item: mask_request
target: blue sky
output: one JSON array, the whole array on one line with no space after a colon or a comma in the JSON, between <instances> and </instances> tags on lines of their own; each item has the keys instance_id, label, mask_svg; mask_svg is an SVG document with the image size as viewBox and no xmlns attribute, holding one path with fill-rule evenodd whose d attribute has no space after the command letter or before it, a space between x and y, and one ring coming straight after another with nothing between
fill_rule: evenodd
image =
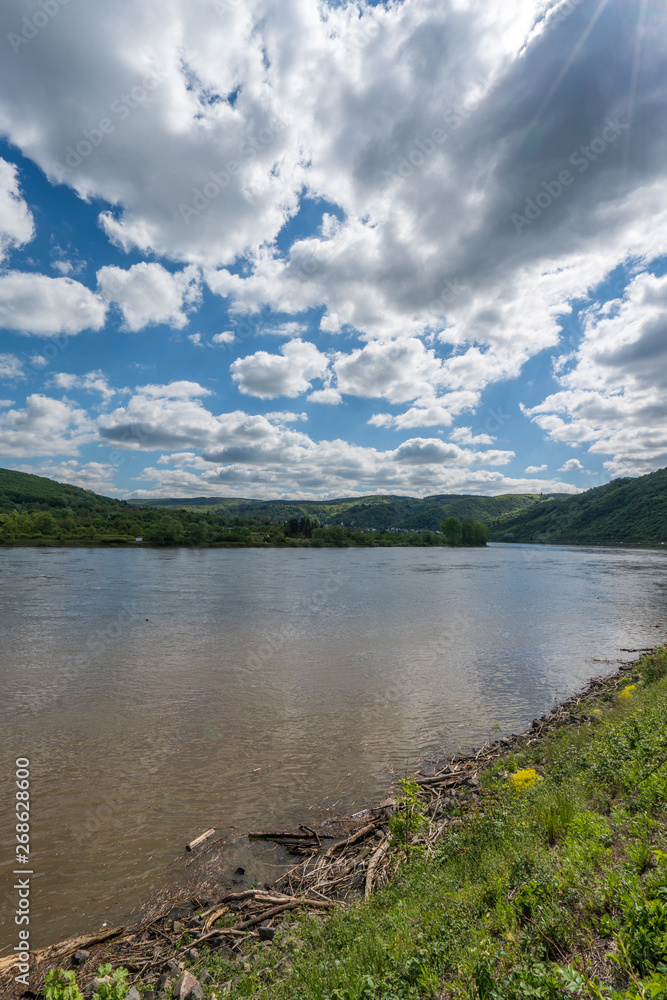
<instances>
[{"instance_id":1,"label":"blue sky","mask_svg":"<svg viewBox=\"0 0 667 1000\"><path fill-rule=\"evenodd\" d=\"M150 0L11 0L0 10L0 389L0 463L118 496L332 497L386 492L408 494L573 491L667 466L667 223L664 3L611 0L513 0L500 6L479 0L315 4L310 0L177 0L166 6Z\"/></svg>"}]
</instances>

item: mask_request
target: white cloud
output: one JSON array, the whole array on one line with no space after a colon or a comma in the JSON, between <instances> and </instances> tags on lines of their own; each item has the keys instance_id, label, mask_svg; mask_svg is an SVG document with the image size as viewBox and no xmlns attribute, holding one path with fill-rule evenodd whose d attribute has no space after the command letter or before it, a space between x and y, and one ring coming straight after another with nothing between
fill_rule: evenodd
<instances>
[{"instance_id":1,"label":"white cloud","mask_svg":"<svg viewBox=\"0 0 667 1000\"><path fill-rule=\"evenodd\" d=\"M0 413L0 452L8 458L16 458L47 455L77 454L80 447L94 439L94 425L84 410L66 401L60 401L41 394L28 395L24 409L10 409Z\"/></svg>"},{"instance_id":2,"label":"white cloud","mask_svg":"<svg viewBox=\"0 0 667 1000\"><path fill-rule=\"evenodd\" d=\"M569 472L584 469L582 464L577 458L573 458L568 460L560 467L558 471L562 471Z\"/></svg>"},{"instance_id":3,"label":"white cloud","mask_svg":"<svg viewBox=\"0 0 667 1000\"><path fill-rule=\"evenodd\" d=\"M614 475L642 474L667 465L667 278L641 272L628 286L622 299L604 303L588 312L582 344L563 361L558 379L562 388L525 412L553 440L572 445L586 445L590 453L612 456L603 464Z\"/></svg>"},{"instance_id":4,"label":"white cloud","mask_svg":"<svg viewBox=\"0 0 667 1000\"><path fill-rule=\"evenodd\" d=\"M8 255L8 251L14 247L19 247L31 241L34 235L34 220L25 200L21 194L18 178L18 171L15 165L0 158L0 262Z\"/></svg>"},{"instance_id":5,"label":"white cloud","mask_svg":"<svg viewBox=\"0 0 667 1000\"><path fill-rule=\"evenodd\" d=\"M342 396L338 390L330 386L315 390L308 395L308 401L322 404L333 405L339 405L342 401Z\"/></svg>"},{"instance_id":6,"label":"white cloud","mask_svg":"<svg viewBox=\"0 0 667 1000\"><path fill-rule=\"evenodd\" d=\"M25 377L24 365L20 358L13 354L9 353L2 353L0 356L0 379L7 381L11 380L20 379Z\"/></svg>"},{"instance_id":7,"label":"white cloud","mask_svg":"<svg viewBox=\"0 0 667 1000\"><path fill-rule=\"evenodd\" d=\"M12 466L17 470L41 476L72 485L104 495L118 496L124 492L114 485L114 475L117 468L111 464L92 461L84 463L72 459L59 462L45 462L29 465L25 464Z\"/></svg>"},{"instance_id":8,"label":"white cloud","mask_svg":"<svg viewBox=\"0 0 667 1000\"><path fill-rule=\"evenodd\" d=\"M75 334L87 329L98 330L104 325L106 307L102 300L81 283L65 277L54 278L40 274L11 271L0 276L0 326L26 334L42 336L54 336L62 333Z\"/></svg>"},{"instance_id":9,"label":"white cloud","mask_svg":"<svg viewBox=\"0 0 667 1000\"><path fill-rule=\"evenodd\" d=\"M293 411L275 411L264 414L265 418L273 423L289 423L309 420L306 412L297 413Z\"/></svg>"},{"instance_id":10,"label":"white cloud","mask_svg":"<svg viewBox=\"0 0 667 1000\"><path fill-rule=\"evenodd\" d=\"M141 262L126 270L115 266L102 267L97 273L98 286L107 301L116 303L122 312L125 330L136 332L149 325L167 324L176 329L182 329L188 322L187 310L195 306L200 301L200 281L198 269L192 266L171 274L161 264Z\"/></svg>"},{"instance_id":11,"label":"white cloud","mask_svg":"<svg viewBox=\"0 0 667 1000\"><path fill-rule=\"evenodd\" d=\"M188 336L188 340L195 346L203 346L202 341L202 337L201 333L195 333Z\"/></svg>"},{"instance_id":12,"label":"white cloud","mask_svg":"<svg viewBox=\"0 0 667 1000\"><path fill-rule=\"evenodd\" d=\"M52 374L47 382L50 386L67 390L78 388L90 392L96 392L100 394L105 402L112 398L118 390L111 387L105 374L99 370L95 370L82 375L61 372Z\"/></svg>"},{"instance_id":13,"label":"white cloud","mask_svg":"<svg viewBox=\"0 0 667 1000\"><path fill-rule=\"evenodd\" d=\"M212 342L217 345L224 344L229 344L233 343L235 339L235 334L231 331L223 331L216 334L212 336Z\"/></svg>"},{"instance_id":14,"label":"white cloud","mask_svg":"<svg viewBox=\"0 0 667 1000\"><path fill-rule=\"evenodd\" d=\"M494 436L484 433L473 434L472 428L463 426L454 429L449 435L450 439L460 444L471 445L490 445L496 440Z\"/></svg>"},{"instance_id":15,"label":"white cloud","mask_svg":"<svg viewBox=\"0 0 667 1000\"><path fill-rule=\"evenodd\" d=\"M262 351L236 360L229 367L241 393L267 399L283 396L294 397L311 389L311 380L324 375L328 366L328 358L311 343L297 339L292 340L281 346L281 356Z\"/></svg>"},{"instance_id":16,"label":"white cloud","mask_svg":"<svg viewBox=\"0 0 667 1000\"><path fill-rule=\"evenodd\" d=\"M338 388L341 393L368 398L386 398L389 402L402 403L430 393L440 384L443 364L432 349L426 349L420 340L413 339L383 343L373 342L348 354L337 353L333 366L337 379Z\"/></svg>"},{"instance_id":17,"label":"white cloud","mask_svg":"<svg viewBox=\"0 0 667 1000\"><path fill-rule=\"evenodd\" d=\"M525 472L528 474L535 474L543 471L547 469L547 465L545 464L539 466L530 466L526 467Z\"/></svg>"}]
</instances>

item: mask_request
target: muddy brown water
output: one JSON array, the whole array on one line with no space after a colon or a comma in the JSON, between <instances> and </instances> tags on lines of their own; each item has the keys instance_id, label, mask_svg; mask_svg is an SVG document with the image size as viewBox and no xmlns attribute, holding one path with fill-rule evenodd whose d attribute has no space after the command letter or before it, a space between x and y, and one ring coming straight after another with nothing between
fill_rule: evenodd
<instances>
[{"instance_id":1,"label":"muddy brown water","mask_svg":"<svg viewBox=\"0 0 667 1000\"><path fill-rule=\"evenodd\" d=\"M411 769L424 757L481 743L519 728L597 675L634 656L621 649L653 645L666 635L667 559L661 550L490 545L487 549L205 550L0 549L0 612L2 691L0 703L1 895L0 949L15 944L14 760L29 757L31 789L31 946L38 947L74 933L129 919L139 906L176 877L173 862L188 841L210 826L230 843L250 829L287 828L340 811L354 812L384 796L394 773ZM241 840L229 856L252 872L253 859ZM265 873L272 859L254 860Z\"/></svg>"}]
</instances>

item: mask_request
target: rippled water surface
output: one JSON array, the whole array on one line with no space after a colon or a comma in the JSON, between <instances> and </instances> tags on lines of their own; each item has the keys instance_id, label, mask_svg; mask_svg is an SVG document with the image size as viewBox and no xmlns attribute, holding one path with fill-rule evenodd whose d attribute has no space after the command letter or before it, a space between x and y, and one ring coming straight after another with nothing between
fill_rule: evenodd
<instances>
[{"instance_id":1,"label":"rippled water surface","mask_svg":"<svg viewBox=\"0 0 667 1000\"><path fill-rule=\"evenodd\" d=\"M386 792L392 769L402 771L426 754L484 743L498 727L512 732L596 675L613 669L615 664L594 661L630 658L621 648L648 646L664 638L667 564L664 551L490 545L487 549L200 550L0 549L2 699L0 704L1 796L11 806L13 760L24 755L32 762L32 944L37 945L121 919L172 876L168 866L186 842L210 825L231 840L249 829L296 824L328 808L357 810ZM14 943L13 838L9 811L3 807L1 873L4 884L0 946Z\"/></svg>"}]
</instances>

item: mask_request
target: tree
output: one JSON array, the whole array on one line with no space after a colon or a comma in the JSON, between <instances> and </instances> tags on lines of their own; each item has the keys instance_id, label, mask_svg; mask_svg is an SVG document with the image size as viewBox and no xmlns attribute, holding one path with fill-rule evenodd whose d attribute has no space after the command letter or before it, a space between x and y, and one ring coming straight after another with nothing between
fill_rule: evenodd
<instances>
[{"instance_id":1,"label":"tree","mask_svg":"<svg viewBox=\"0 0 667 1000\"><path fill-rule=\"evenodd\" d=\"M462 544L465 546L470 546L474 545L474 532L473 521L467 520L462 522Z\"/></svg>"},{"instance_id":2,"label":"tree","mask_svg":"<svg viewBox=\"0 0 667 1000\"><path fill-rule=\"evenodd\" d=\"M485 523L479 522L473 522L473 529L474 539L473 544L477 546L486 546L489 536L489 527Z\"/></svg>"},{"instance_id":3,"label":"tree","mask_svg":"<svg viewBox=\"0 0 667 1000\"><path fill-rule=\"evenodd\" d=\"M452 546L460 546L462 543L462 526L460 520L455 517L449 517L441 524L441 530L445 539L445 544Z\"/></svg>"}]
</instances>

